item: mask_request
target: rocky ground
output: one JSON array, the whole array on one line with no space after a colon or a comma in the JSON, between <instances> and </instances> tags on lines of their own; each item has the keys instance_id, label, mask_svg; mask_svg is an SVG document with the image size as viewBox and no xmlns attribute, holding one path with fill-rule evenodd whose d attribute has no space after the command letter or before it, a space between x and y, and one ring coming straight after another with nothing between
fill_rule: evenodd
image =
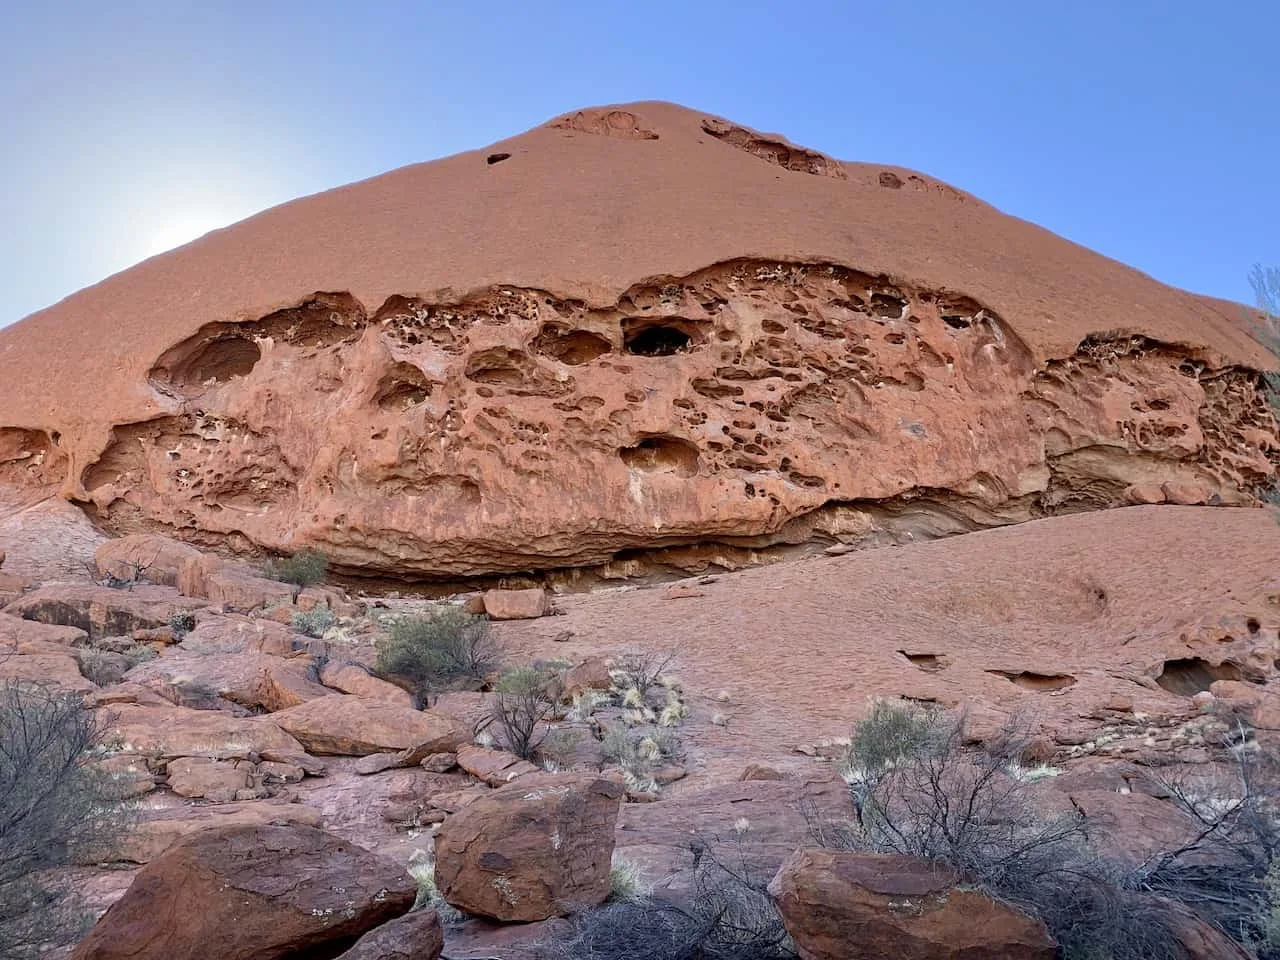
<instances>
[{"instance_id":1,"label":"rocky ground","mask_svg":"<svg viewBox=\"0 0 1280 960\"><path fill-rule=\"evenodd\" d=\"M587 903L608 873L608 842L656 886L677 891L690 881L691 839L749 834L757 861L771 872L806 842L813 811L847 817L850 797L832 759L873 697L907 698L966 711L973 737L991 736L1012 716L1029 728L1037 759L1058 771L1041 786L1049 800L1089 812L1117 845L1135 846L1178 825L1176 808L1146 784L1154 771L1212 763L1224 716L1247 715L1260 743L1280 736L1280 697L1272 687L1280 656L1280 526L1262 509L1150 506L1054 518L934 542L829 555L660 585L556 596L517 610L528 595L488 594L490 614L525 616L490 627L507 665L552 661L564 679L565 706L557 723L579 737L556 756L556 776L493 749L484 724L492 693L450 692L420 712L405 689L374 675L375 643L392 617L423 612L433 601L352 595L327 587L296 589L181 543L147 534L109 541L49 504L5 516L0 676L39 680L76 692L110 725L116 744L107 762L138 797L142 820L112 864L83 868L76 881L96 911L156 893L147 870L177 871L170 854L208 827L326 831L330 840L287 834L278 841L307 862L365 855L353 872L390 871L411 892L409 872L451 835L437 878L446 896L478 917L443 929L448 957L510 956L558 929L533 893L512 894L524 913L487 902L472 880L487 837L511 834L502 792L516 779L545 800L547 823L574 822L581 845L551 852L526 843L510 873L517 886L556 868ZM608 668L630 653L654 654L679 692L678 751L641 785L606 761L597 740L600 719L622 718L623 708L604 705L594 722L568 710L574 691L612 686ZM601 812L586 818L555 806L562 783L601 794ZM298 632L294 615L318 607L336 618L319 638Z\"/></svg>"}]
</instances>

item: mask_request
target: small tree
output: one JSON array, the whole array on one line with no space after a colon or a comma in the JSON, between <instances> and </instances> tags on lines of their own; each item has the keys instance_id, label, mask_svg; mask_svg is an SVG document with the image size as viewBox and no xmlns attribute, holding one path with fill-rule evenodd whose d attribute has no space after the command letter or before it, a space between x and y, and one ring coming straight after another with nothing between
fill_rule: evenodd
<instances>
[{"instance_id":1,"label":"small tree","mask_svg":"<svg viewBox=\"0 0 1280 960\"><path fill-rule=\"evenodd\" d=\"M469 683L479 686L498 664L498 648L490 633L488 620L468 614L459 607L443 606L429 616L402 618L391 623L389 635L376 641L378 673L405 677L414 684L419 706L427 704L431 695Z\"/></svg>"},{"instance_id":2,"label":"small tree","mask_svg":"<svg viewBox=\"0 0 1280 960\"><path fill-rule=\"evenodd\" d=\"M129 819L113 781L94 765L95 754L104 746L104 729L76 696L29 684L8 681L0 684L0 960L34 957L49 946L74 941L85 926L71 889L49 877L48 870L107 856Z\"/></svg>"},{"instance_id":3,"label":"small tree","mask_svg":"<svg viewBox=\"0 0 1280 960\"><path fill-rule=\"evenodd\" d=\"M328 559L324 553L307 547L289 557L268 559L261 570L266 578L294 585L303 588L313 585L322 581L327 571Z\"/></svg>"},{"instance_id":4,"label":"small tree","mask_svg":"<svg viewBox=\"0 0 1280 960\"><path fill-rule=\"evenodd\" d=\"M545 723L553 711L556 701L548 691L548 677L532 667L521 667L507 672L497 686L492 720L496 723L503 743L509 751L524 760L531 760L547 734Z\"/></svg>"}]
</instances>

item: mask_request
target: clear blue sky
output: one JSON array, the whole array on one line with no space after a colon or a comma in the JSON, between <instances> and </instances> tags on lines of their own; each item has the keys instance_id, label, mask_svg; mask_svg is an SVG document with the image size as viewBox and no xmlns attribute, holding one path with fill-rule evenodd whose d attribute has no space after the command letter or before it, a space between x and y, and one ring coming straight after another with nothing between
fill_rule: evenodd
<instances>
[{"instance_id":1,"label":"clear blue sky","mask_svg":"<svg viewBox=\"0 0 1280 960\"><path fill-rule=\"evenodd\" d=\"M788 137L841 158L900 164L927 172L1181 288L1250 300L1246 273L1254 261L1280 265L1280 7L1278 0L1067 0L757 3L348 2L71 3L0 0L0 130L0 326L143 258L274 204L403 165L485 145L577 106L640 99L674 100Z\"/></svg>"}]
</instances>

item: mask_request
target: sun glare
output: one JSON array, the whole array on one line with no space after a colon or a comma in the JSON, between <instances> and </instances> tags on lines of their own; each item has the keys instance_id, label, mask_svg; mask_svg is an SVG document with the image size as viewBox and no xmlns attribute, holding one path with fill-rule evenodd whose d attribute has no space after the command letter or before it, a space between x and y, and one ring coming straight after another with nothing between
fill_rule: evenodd
<instances>
[{"instance_id":1,"label":"sun glare","mask_svg":"<svg viewBox=\"0 0 1280 960\"><path fill-rule=\"evenodd\" d=\"M169 214L161 214L140 233L139 259L144 259L183 245L211 231L230 224L239 218L230 213L205 210L176 210Z\"/></svg>"}]
</instances>

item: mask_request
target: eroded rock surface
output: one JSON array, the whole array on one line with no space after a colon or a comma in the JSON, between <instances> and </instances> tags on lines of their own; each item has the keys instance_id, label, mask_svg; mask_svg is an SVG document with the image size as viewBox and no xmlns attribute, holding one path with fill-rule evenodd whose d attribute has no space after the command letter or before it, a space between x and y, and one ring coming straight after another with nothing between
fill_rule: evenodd
<instances>
[{"instance_id":1,"label":"eroded rock surface","mask_svg":"<svg viewBox=\"0 0 1280 960\"><path fill-rule=\"evenodd\" d=\"M436 883L448 902L468 912L504 921L537 921L601 903L607 897L615 826L624 789L617 783L596 777L563 774L538 777L505 786L471 803L446 820L436 840Z\"/></svg>"},{"instance_id":2,"label":"eroded rock surface","mask_svg":"<svg viewBox=\"0 0 1280 960\"><path fill-rule=\"evenodd\" d=\"M963 884L961 878L945 866L916 858L807 848L798 851L785 862L770 887L802 960L878 960L887 956L907 960L962 960L980 957L990 960L1053 960L1057 951L1043 924Z\"/></svg>"},{"instance_id":3,"label":"eroded rock surface","mask_svg":"<svg viewBox=\"0 0 1280 960\"><path fill-rule=\"evenodd\" d=\"M422 165L266 214L117 277L1 333L0 482L29 502L62 493L113 534L162 532L237 550L323 548L341 572L443 579L588 567L607 577L753 563L801 543L889 543L1123 503L1242 504L1274 477L1280 451L1275 422L1258 392L1258 369L1275 363L1248 335L1244 308L1175 292L915 173L842 162L716 117L657 103L572 112L485 152ZM108 356L68 357L59 398L6 358L47 354L40 344L87 315L119 321ZM212 568L197 595L232 604L261 603L262 584L223 583ZM421 228L420 209L479 241L460 246ZM339 226L349 244L313 244Z\"/></svg>"},{"instance_id":4,"label":"eroded rock surface","mask_svg":"<svg viewBox=\"0 0 1280 960\"><path fill-rule=\"evenodd\" d=\"M223 960L265 960L330 952L383 922L407 912L417 892L412 881L399 867L321 830L304 826L236 826L202 831L174 845L136 875L127 893L110 908L73 955L76 960L192 960L217 956Z\"/></svg>"},{"instance_id":5,"label":"eroded rock surface","mask_svg":"<svg viewBox=\"0 0 1280 960\"><path fill-rule=\"evenodd\" d=\"M244 534L260 545L289 544L302 517L306 540L351 569L440 577L611 563L626 551L714 543L746 563L751 550L818 537L874 541L951 533L1061 512L1138 502L1243 503L1275 473L1275 424L1251 371L1213 364L1198 352L1139 337L1092 337L1073 355L1040 365L1007 319L971 297L900 284L832 264L743 260L631 289L608 308L593 308L534 289L504 286L450 305L394 296L370 315L349 296L324 295L252 324L215 324L160 357L151 371L151 386L172 401L173 414L113 429L113 439L82 475L83 495L105 527L119 533L152 526ZM675 566L698 563L697 550L664 556Z\"/></svg>"}]
</instances>

